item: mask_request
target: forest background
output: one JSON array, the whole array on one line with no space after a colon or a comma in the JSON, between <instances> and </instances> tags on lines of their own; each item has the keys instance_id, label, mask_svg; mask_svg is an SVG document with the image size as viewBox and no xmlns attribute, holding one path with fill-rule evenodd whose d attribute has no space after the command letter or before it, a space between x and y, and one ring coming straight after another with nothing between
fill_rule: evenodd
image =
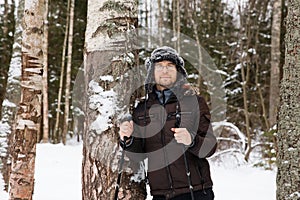
<instances>
[{"instance_id":1,"label":"forest background","mask_svg":"<svg viewBox=\"0 0 300 200\"><path fill-rule=\"evenodd\" d=\"M164 28L172 30L174 35L174 47L180 52L179 38L181 34L191 38L209 54L216 67L215 72L223 79L220 87L224 89L224 100L226 100L225 118L220 125L215 122L215 129L221 129L217 136L219 141L218 151L212 160L222 163L224 159L232 159L237 165L244 162L248 162L254 157L253 165L269 169L276 168L278 148L278 112L280 105L280 82L284 76L283 70L285 61L285 40L288 5L284 0L247 0L241 1L209 0L179 1L166 0L164 1L147 1L135 2L136 8L130 10L137 13L130 23L136 28L145 27L154 32ZM65 144L68 139L76 137L79 143L85 136L84 122L85 120L82 108L78 107L74 99L74 90L78 73L84 71L84 59L89 46L87 35L88 19L94 17L88 8L92 1L82 0L56 1L43 1L44 10L40 16L43 20L43 64L41 86L42 99L40 125L37 131L37 142L61 143ZM23 16L27 14L26 5L26 0L0 0L0 58L1 62L0 73L0 156L1 172L8 189L12 155L16 147L14 137L16 125L17 112L21 94L21 63L25 63L22 51L22 36L24 25ZM188 80L210 104L212 94L208 89L211 83L187 62L186 67L190 75ZM108 10L123 12L127 7L120 1L104 1L103 5L99 11ZM122 25L122 20L99 26L98 32L104 31L110 37L118 27ZM142 63L152 50L146 48L135 53L140 57L134 63ZM101 79L100 85L109 84L110 80ZM108 75L115 76L113 67ZM27 61L29 62L38 58L29 57ZM165 40L163 33L160 39Z\"/></svg>"}]
</instances>

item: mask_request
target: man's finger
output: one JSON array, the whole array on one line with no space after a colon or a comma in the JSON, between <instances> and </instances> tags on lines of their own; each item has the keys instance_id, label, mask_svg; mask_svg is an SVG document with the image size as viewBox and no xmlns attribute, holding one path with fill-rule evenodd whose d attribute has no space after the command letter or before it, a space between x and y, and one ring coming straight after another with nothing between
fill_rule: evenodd
<instances>
[{"instance_id":1,"label":"man's finger","mask_svg":"<svg viewBox=\"0 0 300 200\"><path fill-rule=\"evenodd\" d=\"M171 128L171 132L172 131L176 133L179 132L179 128Z\"/></svg>"},{"instance_id":2,"label":"man's finger","mask_svg":"<svg viewBox=\"0 0 300 200\"><path fill-rule=\"evenodd\" d=\"M171 128L171 132L172 131L176 133L179 133L185 131L185 128Z\"/></svg>"}]
</instances>

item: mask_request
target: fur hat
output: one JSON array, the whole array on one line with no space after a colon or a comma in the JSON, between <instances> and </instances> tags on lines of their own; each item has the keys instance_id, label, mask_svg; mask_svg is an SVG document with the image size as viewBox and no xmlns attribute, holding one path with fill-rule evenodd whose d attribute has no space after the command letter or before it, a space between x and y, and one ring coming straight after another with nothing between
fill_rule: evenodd
<instances>
[{"instance_id":1,"label":"fur hat","mask_svg":"<svg viewBox=\"0 0 300 200\"><path fill-rule=\"evenodd\" d=\"M155 63L166 60L170 61L176 65L177 72L177 78L176 82L174 86L175 87L181 86L186 83L187 72L186 71L184 67L184 62L183 58L179 56L176 50L170 47L166 46L162 46L162 47L157 48L152 52L150 57L147 58L145 62L145 66L147 70L147 73L145 81L145 85L147 92L151 92L153 87L155 83L154 74L154 67Z\"/></svg>"}]
</instances>

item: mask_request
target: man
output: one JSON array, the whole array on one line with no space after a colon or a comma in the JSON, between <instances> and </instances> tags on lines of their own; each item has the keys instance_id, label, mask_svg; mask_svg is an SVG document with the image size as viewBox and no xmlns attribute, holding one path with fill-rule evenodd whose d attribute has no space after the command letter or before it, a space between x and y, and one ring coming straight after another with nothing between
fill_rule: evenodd
<instances>
[{"instance_id":1,"label":"man","mask_svg":"<svg viewBox=\"0 0 300 200\"><path fill-rule=\"evenodd\" d=\"M163 46L152 51L151 57L146 60L147 75L145 83L146 91L146 100L139 103L133 111L132 120L124 122L120 125L120 129L119 133L122 147L127 151L129 158L133 161L137 161L148 157L148 168L147 175L153 200L162 200L166 199L179 200L213 200L214 196L210 174L209 164L206 158L210 156L215 152L217 144L215 136L213 134L210 122L210 113L207 105L204 99L196 94L188 85L186 80L187 74L184 68L184 61L173 48Z\"/></svg>"}]
</instances>

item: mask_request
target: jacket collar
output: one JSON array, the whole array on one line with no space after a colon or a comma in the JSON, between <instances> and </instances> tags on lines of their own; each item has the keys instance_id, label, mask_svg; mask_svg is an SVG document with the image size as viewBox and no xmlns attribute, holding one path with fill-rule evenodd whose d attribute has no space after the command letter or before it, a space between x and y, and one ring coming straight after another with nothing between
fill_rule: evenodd
<instances>
[{"instance_id":1,"label":"jacket collar","mask_svg":"<svg viewBox=\"0 0 300 200\"><path fill-rule=\"evenodd\" d=\"M178 101L178 99L180 100L184 95L186 90L187 89L183 88L175 87L177 88L173 88L167 89L161 92L169 92L170 92L169 97L165 103L172 103ZM157 94L157 92L159 92L161 91L157 91L155 84L152 89L148 94L148 100L147 100L149 104L148 105L150 106L154 104L158 104L160 103L159 98Z\"/></svg>"}]
</instances>

